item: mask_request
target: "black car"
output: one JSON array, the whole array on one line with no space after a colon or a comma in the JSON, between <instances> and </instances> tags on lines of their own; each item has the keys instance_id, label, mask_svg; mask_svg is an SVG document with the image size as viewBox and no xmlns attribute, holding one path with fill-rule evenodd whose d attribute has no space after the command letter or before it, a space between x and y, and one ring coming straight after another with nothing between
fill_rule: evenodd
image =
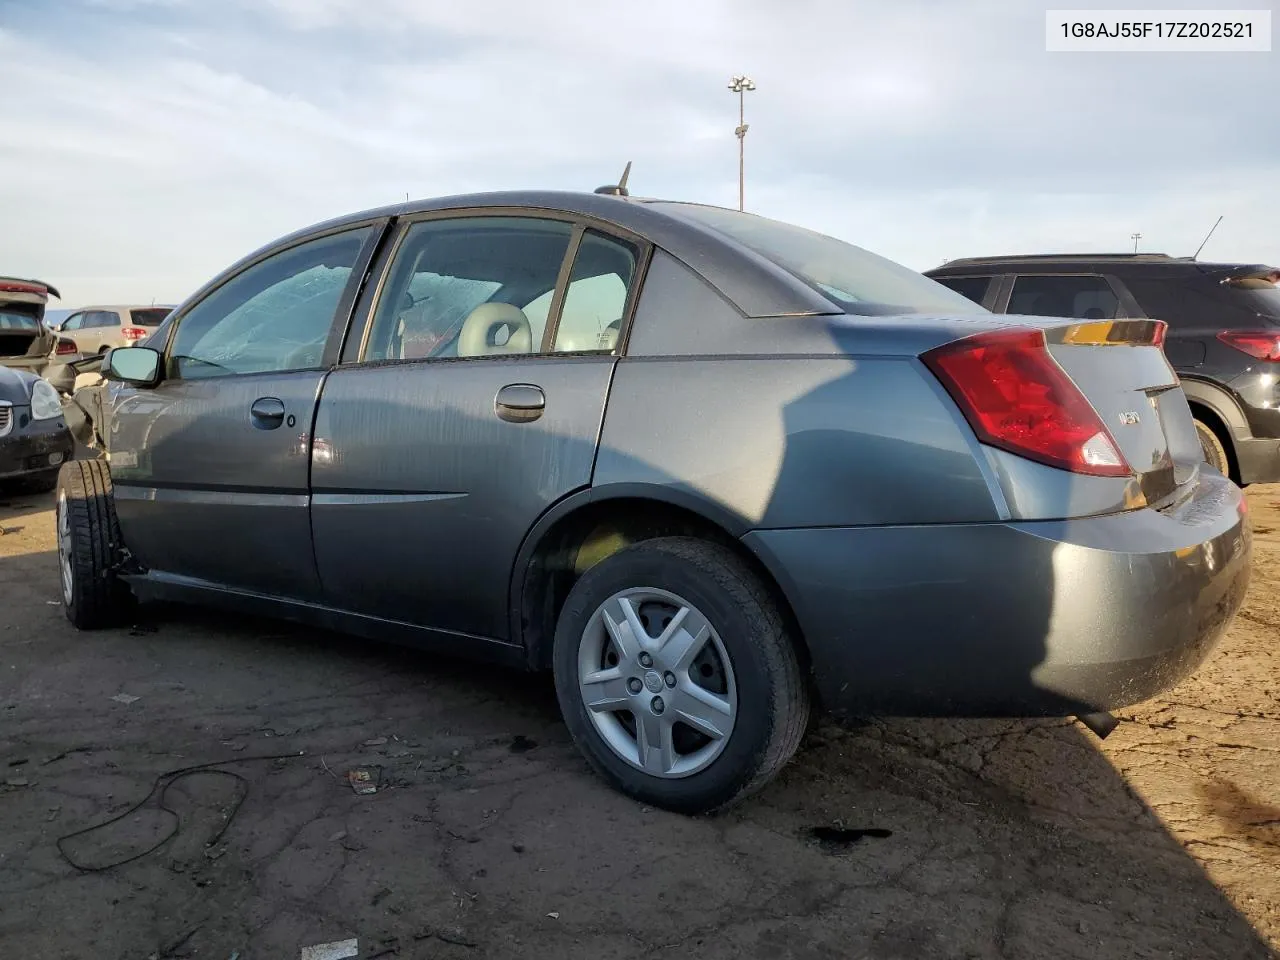
<instances>
[{"instance_id":1,"label":"black car","mask_svg":"<svg viewBox=\"0 0 1280 960\"><path fill-rule=\"evenodd\" d=\"M1074 254L969 258L951 261L925 274L997 313L1090 319L1153 318L1168 323L1164 350L1188 397L1206 460L1240 485L1280 480L1280 303L1280 269L1266 265L1210 263L1160 254Z\"/></svg>"},{"instance_id":2,"label":"black car","mask_svg":"<svg viewBox=\"0 0 1280 960\"><path fill-rule=\"evenodd\" d=\"M75 447L65 419L59 394L49 382L27 371L0 366L0 488L15 481L33 489L49 490L55 486L60 465L72 458Z\"/></svg>"}]
</instances>

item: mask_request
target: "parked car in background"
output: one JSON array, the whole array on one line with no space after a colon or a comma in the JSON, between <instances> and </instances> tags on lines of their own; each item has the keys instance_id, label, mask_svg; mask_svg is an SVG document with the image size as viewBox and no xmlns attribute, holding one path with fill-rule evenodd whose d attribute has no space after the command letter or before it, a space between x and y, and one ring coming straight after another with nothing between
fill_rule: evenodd
<instances>
[{"instance_id":1,"label":"parked car in background","mask_svg":"<svg viewBox=\"0 0 1280 960\"><path fill-rule=\"evenodd\" d=\"M1089 319L1156 318L1168 323L1164 349L1188 397L1205 460L1239 484L1280 481L1280 269L1260 264L1206 263L1159 254L1078 255L970 258L952 261L926 274L997 313Z\"/></svg>"},{"instance_id":2,"label":"parked car in background","mask_svg":"<svg viewBox=\"0 0 1280 960\"><path fill-rule=\"evenodd\" d=\"M552 673L568 729L590 763L616 787L646 802L689 813L722 807L764 785L796 751L813 704L839 714L1089 715L1153 696L1196 668L1234 616L1248 586L1250 539L1241 490L1203 464L1187 401L1161 351L1162 322L1001 318L915 272L832 238L737 211L616 196L521 192L408 203L327 222L284 238L234 265L179 307L150 341L106 354L105 458L65 465L55 504L65 614L81 629L119 621L134 597L213 603Z\"/></svg>"},{"instance_id":3,"label":"parked car in background","mask_svg":"<svg viewBox=\"0 0 1280 960\"><path fill-rule=\"evenodd\" d=\"M111 348L133 344L149 336L172 310L171 306L103 306L84 308L68 316L60 326L56 354L60 358L77 358L102 353Z\"/></svg>"},{"instance_id":4,"label":"parked car in background","mask_svg":"<svg viewBox=\"0 0 1280 960\"><path fill-rule=\"evenodd\" d=\"M6 277L0 277L0 365L39 373L47 365L47 356L53 348L54 337L43 322L48 296L59 297L58 291L47 284L37 281Z\"/></svg>"},{"instance_id":5,"label":"parked car in background","mask_svg":"<svg viewBox=\"0 0 1280 960\"><path fill-rule=\"evenodd\" d=\"M46 381L31 371L0 366L0 490L19 485L35 490L50 490L55 485L60 465L73 457L73 443L57 391Z\"/></svg>"}]
</instances>

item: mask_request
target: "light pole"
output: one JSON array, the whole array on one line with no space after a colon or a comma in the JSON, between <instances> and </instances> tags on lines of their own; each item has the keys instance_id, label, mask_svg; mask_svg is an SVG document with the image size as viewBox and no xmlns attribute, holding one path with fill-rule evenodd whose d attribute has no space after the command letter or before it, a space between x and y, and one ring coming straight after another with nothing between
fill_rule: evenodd
<instances>
[{"instance_id":1,"label":"light pole","mask_svg":"<svg viewBox=\"0 0 1280 960\"><path fill-rule=\"evenodd\" d=\"M755 90L756 86L750 78L744 75L738 75L731 78L729 89L739 95L740 113L740 120L735 132L739 142L739 207L741 212L744 208L744 151L745 137L749 127L745 122L745 92Z\"/></svg>"},{"instance_id":2,"label":"light pole","mask_svg":"<svg viewBox=\"0 0 1280 960\"><path fill-rule=\"evenodd\" d=\"M1138 241L1142 238L1142 234L1140 232L1136 232L1131 234L1131 238L1134 242L1134 253L1137 254L1138 250Z\"/></svg>"}]
</instances>

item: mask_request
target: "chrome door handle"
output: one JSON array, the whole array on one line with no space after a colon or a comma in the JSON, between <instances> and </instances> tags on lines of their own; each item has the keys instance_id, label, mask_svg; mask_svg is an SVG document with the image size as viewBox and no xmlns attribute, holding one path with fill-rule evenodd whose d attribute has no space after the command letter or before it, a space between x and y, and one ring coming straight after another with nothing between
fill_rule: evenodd
<instances>
[{"instance_id":1,"label":"chrome door handle","mask_svg":"<svg viewBox=\"0 0 1280 960\"><path fill-rule=\"evenodd\" d=\"M545 395L540 387L530 384L509 384L500 389L495 398L495 411L498 417L509 422L517 423L530 422L538 419L544 413L546 402Z\"/></svg>"}]
</instances>

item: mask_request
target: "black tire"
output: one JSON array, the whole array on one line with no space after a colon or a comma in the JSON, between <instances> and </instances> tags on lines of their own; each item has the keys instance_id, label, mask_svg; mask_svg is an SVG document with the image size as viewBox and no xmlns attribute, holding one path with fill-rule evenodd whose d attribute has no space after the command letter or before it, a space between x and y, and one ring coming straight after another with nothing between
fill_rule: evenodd
<instances>
[{"instance_id":1,"label":"black tire","mask_svg":"<svg viewBox=\"0 0 1280 960\"><path fill-rule=\"evenodd\" d=\"M810 713L809 694L795 647L784 620L765 587L741 559L724 546L691 538L664 538L645 541L619 551L588 570L573 587L560 614L554 639L553 666L560 707L573 739L594 768L619 791L648 804L686 814L707 813L727 806L762 788L792 758L804 734ZM719 755L702 770L676 780L649 774L625 760L610 747L590 719L578 682L578 654L588 623L602 604L621 591L644 587L672 592L695 606L718 633L735 675L738 705L734 725Z\"/></svg>"},{"instance_id":2,"label":"black tire","mask_svg":"<svg viewBox=\"0 0 1280 960\"><path fill-rule=\"evenodd\" d=\"M1204 460L1225 476L1229 477L1237 482L1239 478L1232 475L1230 458L1224 443L1213 428L1199 419L1194 419L1194 423L1203 454Z\"/></svg>"},{"instance_id":3,"label":"black tire","mask_svg":"<svg viewBox=\"0 0 1280 960\"><path fill-rule=\"evenodd\" d=\"M116 567L123 546L115 509L110 475L106 462L101 460L79 460L65 464L58 475L55 521L59 544L59 570L66 616L78 629L87 630L116 625L133 609L133 598L127 586L118 576ZM70 585L65 582L64 559L69 561ZM65 531L63 525L64 510L66 518Z\"/></svg>"}]
</instances>

